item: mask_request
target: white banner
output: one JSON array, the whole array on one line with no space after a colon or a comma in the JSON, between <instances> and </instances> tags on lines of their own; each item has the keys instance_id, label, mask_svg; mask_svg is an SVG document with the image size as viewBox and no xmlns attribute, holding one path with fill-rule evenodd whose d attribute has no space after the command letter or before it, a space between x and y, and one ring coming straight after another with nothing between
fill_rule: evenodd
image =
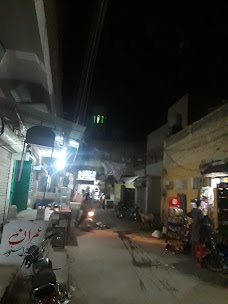
<instances>
[{"instance_id":1,"label":"white banner","mask_svg":"<svg viewBox=\"0 0 228 304\"><path fill-rule=\"evenodd\" d=\"M45 233L47 228L48 222L42 221L43 220L37 221L20 220L14 219L16 220L12 220L4 226L3 233L0 246L0 264L4 264L19 265L23 262L24 257L27 250L29 248L33 245L40 245L45 236Z\"/></svg>"}]
</instances>

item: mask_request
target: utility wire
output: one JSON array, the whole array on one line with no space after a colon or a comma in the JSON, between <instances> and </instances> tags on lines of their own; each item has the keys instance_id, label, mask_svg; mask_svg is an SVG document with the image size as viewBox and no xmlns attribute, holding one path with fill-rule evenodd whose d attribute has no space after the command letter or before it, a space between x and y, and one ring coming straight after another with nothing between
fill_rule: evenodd
<instances>
[{"instance_id":1,"label":"utility wire","mask_svg":"<svg viewBox=\"0 0 228 304\"><path fill-rule=\"evenodd\" d=\"M103 27L105 17L107 8L107 0L103 0L101 4L100 14L98 20L97 25L97 29L95 34L95 38L93 58L91 61L90 69L90 73L88 74L87 83L87 90L84 91L84 95L85 105L83 109L82 116L82 122L85 123L87 107L88 103L90 90L92 82L94 70L95 67L98 50Z\"/></svg>"},{"instance_id":2,"label":"utility wire","mask_svg":"<svg viewBox=\"0 0 228 304\"><path fill-rule=\"evenodd\" d=\"M98 49L103 28L104 21L107 9L108 0L98 0L98 4L95 10L92 23L91 24L90 36L89 37L87 49L84 61L83 69L80 81L79 88L76 101L74 117L74 122L84 124L85 120L88 103L88 99L94 70Z\"/></svg>"}]
</instances>

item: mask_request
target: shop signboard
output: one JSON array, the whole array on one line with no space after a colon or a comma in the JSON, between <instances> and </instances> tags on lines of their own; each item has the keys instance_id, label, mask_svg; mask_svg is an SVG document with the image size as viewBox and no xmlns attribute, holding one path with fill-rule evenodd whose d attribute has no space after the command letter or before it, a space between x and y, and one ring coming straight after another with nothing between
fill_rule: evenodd
<instances>
[{"instance_id":1,"label":"shop signboard","mask_svg":"<svg viewBox=\"0 0 228 304\"><path fill-rule=\"evenodd\" d=\"M45 236L47 225L49 223L42 220L33 221L23 220L19 220L15 219L4 225L3 233L0 246L0 263L9 264L21 265L23 261L26 252L30 246L35 245L40 246Z\"/></svg>"}]
</instances>

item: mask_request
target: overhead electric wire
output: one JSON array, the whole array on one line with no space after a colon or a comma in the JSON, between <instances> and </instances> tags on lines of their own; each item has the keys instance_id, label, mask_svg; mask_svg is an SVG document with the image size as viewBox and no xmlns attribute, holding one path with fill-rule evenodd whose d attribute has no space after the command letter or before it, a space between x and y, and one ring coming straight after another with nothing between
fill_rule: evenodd
<instances>
[{"instance_id":1,"label":"overhead electric wire","mask_svg":"<svg viewBox=\"0 0 228 304\"><path fill-rule=\"evenodd\" d=\"M87 108L88 104L88 100L95 66L100 40L103 28L104 21L107 9L108 0L98 0L98 4L95 10L92 23L91 24L91 29L87 49L85 56L83 68L79 86L75 107L74 122L84 124L85 122Z\"/></svg>"},{"instance_id":2,"label":"overhead electric wire","mask_svg":"<svg viewBox=\"0 0 228 304\"><path fill-rule=\"evenodd\" d=\"M94 47L93 60L91 61L90 72L88 75L87 84L87 90L84 91L84 94L85 106L83 109L82 117L82 121L85 122L86 116L87 107L88 103L90 90L93 77L94 70L96 62L97 55L100 42L101 34L102 34L103 26L107 8L107 0L105 0L100 4L102 5L101 10L101 14L98 19L97 26L96 36L95 41Z\"/></svg>"}]
</instances>

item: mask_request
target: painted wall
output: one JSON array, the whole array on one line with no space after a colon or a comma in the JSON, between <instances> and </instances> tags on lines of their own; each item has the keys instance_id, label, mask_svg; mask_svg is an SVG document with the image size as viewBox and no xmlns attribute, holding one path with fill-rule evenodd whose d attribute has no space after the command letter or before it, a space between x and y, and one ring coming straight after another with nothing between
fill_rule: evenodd
<instances>
[{"instance_id":1,"label":"painted wall","mask_svg":"<svg viewBox=\"0 0 228 304\"><path fill-rule=\"evenodd\" d=\"M119 200L120 202L121 194L121 184L119 184L115 183L114 186L114 198L115 196L114 203L117 204L118 204Z\"/></svg>"}]
</instances>

